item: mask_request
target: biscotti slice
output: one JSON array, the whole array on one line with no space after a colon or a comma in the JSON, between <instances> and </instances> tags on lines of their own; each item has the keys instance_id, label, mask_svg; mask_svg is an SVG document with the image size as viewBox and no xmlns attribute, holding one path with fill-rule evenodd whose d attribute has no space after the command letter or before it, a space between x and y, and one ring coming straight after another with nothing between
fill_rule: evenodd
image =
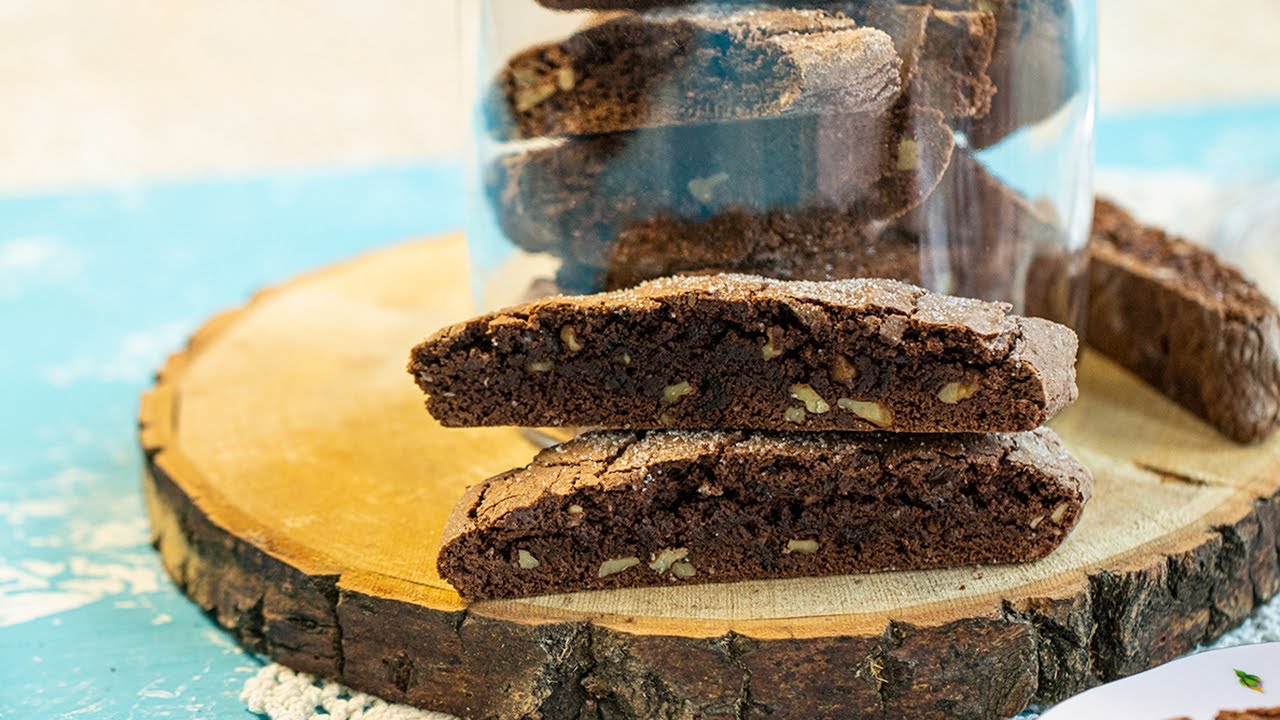
<instances>
[{"instance_id":1,"label":"biscotti slice","mask_svg":"<svg viewBox=\"0 0 1280 720\"><path fill-rule=\"evenodd\" d=\"M602 265L565 260L556 275L558 286L568 293L628 288L645 281L676 274L742 273L786 280L825 280L864 277L889 278L918 283L920 279L920 247L918 237L897 231L894 226L878 230L845 213L826 206L756 212L730 210L703 221L692 221L662 216L625 228L611 248Z\"/></svg>"},{"instance_id":2,"label":"biscotti slice","mask_svg":"<svg viewBox=\"0 0 1280 720\"><path fill-rule=\"evenodd\" d=\"M585 29L559 43L533 47L513 57L499 74L490 104L490 124L500 137L533 137L606 133L670 125L782 116L790 114L879 112L888 108L900 92L899 59L890 38L882 31L858 27L855 21L820 10L707 8L685 11L665 11L621 16Z\"/></svg>"},{"instance_id":3,"label":"biscotti slice","mask_svg":"<svg viewBox=\"0 0 1280 720\"><path fill-rule=\"evenodd\" d=\"M913 103L938 109L949 118L985 116L989 111L997 89L988 74L996 41L996 16L989 12L945 10L926 5L908 5L891 2L869 2L863 0L855 3L832 3L827 9L845 13L864 26L880 29L890 36L903 63L901 69L904 91Z\"/></svg>"},{"instance_id":4,"label":"biscotti slice","mask_svg":"<svg viewBox=\"0 0 1280 720\"><path fill-rule=\"evenodd\" d=\"M954 105L950 117L966 118L960 124L971 148L985 148L995 145L1017 129L1047 119L1081 91L1085 74L1071 61L1077 19L1068 0L841 0L778 0L762 3L757 0L722 0L700 4L697 0L539 0L543 5L554 9L645 10L675 6L693 8L705 4L811 7L856 18L865 25L876 26L877 22L864 21L868 12L897 14L898 25L881 18L880 24L894 39L909 76L913 47L925 48L924 69L934 60L942 61L932 67L957 69L958 74L930 76L926 69L924 86L913 91L945 111L944 93L960 89L962 102ZM914 42L920 15L909 8L927 8L935 22L947 23L951 28L937 26L940 35L929 35L927 43ZM969 60L982 54L964 56L970 52L984 53L989 62L979 75ZM991 19L995 19L994 42L986 39ZM961 80L962 85L936 84L933 79ZM953 38L966 44L947 44Z\"/></svg>"},{"instance_id":5,"label":"biscotti slice","mask_svg":"<svg viewBox=\"0 0 1280 720\"><path fill-rule=\"evenodd\" d=\"M969 153L957 148L936 188L923 203L887 225L866 223L861 216L824 205L756 212L734 209L700 221L664 215L627 225L607 247L602 264L584 242L576 253L568 253L562 280L594 280L592 284L568 283L562 286L580 291L629 287L645 280L678 273L737 272L783 279L828 280L855 277L884 277L918 283L926 280L925 271L944 275L953 294L989 299L1020 297L1025 284L1028 314L1078 323L1079 316L1057 311L1061 304L1046 301L1060 298L1067 267L1059 256L1066 243L1062 230L1044 212L993 175ZM1052 268L1065 274L1023 282L1017 269L1045 267L1043 255L1052 255ZM581 272L589 267L598 269L593 275Z\"/></svg>"},{"instance_id":6,"label":"biscotti slice","mask_svg":"<svg viewBox=\"0 0 1280 720\"><path fill-rule=\"evenodd\" d=\"M428 396L427 409L445 426L587 426L621 428L881 430L908 432L999 432L1037 428L1075 398L1074 368L1077 340L1072 330L1048 321L1010 316L1008 305L940 295L892 280L782 281L742 275L665 277L630 289L589 296L562 296L498 311L441 330L412 350L409 370Z\"/></svg>"},{"instance_id":7,"label":"biscotti slice","mask_svg":"<svg viewBox=\"0 0 1280 720\"><path fill-rule=\"evenodd\" d=\"M603 260L584 242L577 253L569 253L556 276L562 290L573 292L620 289L670 274L733 272L790 280L827 280L860 277L883 277L918 283L946 282L954 294L983 298L1025 297L1024 313L1074 325L1082 321L1084 250L1069 251L1063 233L1051 216L988 172L971 154L956 148L938 186L921 205L888 224L867 224L859 216L825 205L754 212L734 208L701 221L660 215L650 220L628 224L606 248ZM1028 268L1025 281L1018 268Z\"/></svg>"},{"instance_id":8,"label":"biscotti slice","mask_svg":"<svg viewBox=\"0 0 1280 720\"><path fill-rule=\"evenodd\" d=\"M957 435L689 432L595 432L542 451L529 466L500 475L469 489L446 522L438 570L468 600L598 589L826 575L1032 561L1051 553L1075 526L1092 488L1092 478L1049 429L1013 434Z\"/></svg>"},{"instance_id":9,"label":"biscotti slice","mask_svg":"<svg viewBox=\"0 0 1280 720\"><path fill-rule=\"evenodd\" d=\"M882 0L830 1L789 2L794 7L808 6L853 18L861 25L882 30L891 37L902 63L902 85L915 102L942 110L949 117L981 117L989 111L996 88L988 74L996 38L996 14L976 9L959 10L936 8L928 4L907 4ZM642 10L693 3L647 0L543 0L543 4L556 9L623 9ZM738 0L738 5L759 4L758 0Z\"/></svg>"},{"instance_id":10,"label":"biscotti slice","mask_svg":"<svg viewBox=\"0 0 1280 720\"><path fill-rule=\"evenodd\" d=\"M1269 436L1280 424L1280 317L1274 304L1242 274L1205 249L1139 223L1114 204L1100 199L1096 204L1090 250L1090 288L1087 329L1087 342L1238 442L1254 442Z\"/></svg>"},{"instance_id":11,"label":"biscotti slice","mask_svg":"<svg viewBox=\"0 0 1280 720\"><path fill-rule=\"evenodd\" d=\"M960 122L958 128L966 135L970 148L981 149L995 145L1020 128L1040 122L1052 116L1085 89L1086 69L1073 62L1077 18L1069 0L936 0L936 8L963 12L988 11L996 16L996 40L987 74L998 90L987 114Z\"/></svg>"},{"instance_id":12,"label":"biscotti slice","mask_svg":"<svg viewBox=\"0 0 1280 720\"><path fill-rule=\"evenodd\" d=\"M741 121L692 126L677 126L562 140L553 146L516 150L498 159L488 176L489 194L505 236L527 250L549 252L577 263L601 264L624 229L660 218L696 222L730 211L769 211L822 207L837 210L857 227L896 217L919 205L934 189L948 166L954 146L953 134L938 111L902 106L890 112ZM713 250L720 238L707 238Z\"/></svg>"}]
</instances>

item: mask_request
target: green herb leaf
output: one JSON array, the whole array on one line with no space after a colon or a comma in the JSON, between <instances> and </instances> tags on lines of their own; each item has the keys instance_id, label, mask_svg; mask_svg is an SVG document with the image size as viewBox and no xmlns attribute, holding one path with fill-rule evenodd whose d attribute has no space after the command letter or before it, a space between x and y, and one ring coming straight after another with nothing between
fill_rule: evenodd
<instances>
[{"instance_id":1,"label":"green herb leaf","mask_svg":"<svg viewBox=\"0 0 1280 720\"><path fill-rule=\"evenodd\" d=\"M1258 676L1249 673L1239 669L1235 669L1234 671L1241 685L1246 688L1261 693L1263 692L1262 685L1262 679Z\"/></svg>"}]
</instances>

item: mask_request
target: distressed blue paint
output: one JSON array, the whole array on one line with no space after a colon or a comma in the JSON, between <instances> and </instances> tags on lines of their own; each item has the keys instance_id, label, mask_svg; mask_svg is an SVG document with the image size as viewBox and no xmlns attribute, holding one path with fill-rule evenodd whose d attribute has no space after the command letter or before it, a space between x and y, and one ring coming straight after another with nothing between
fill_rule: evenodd
<instances>
[{"instance_id":1,"label":"distressed blue paint","mask_svg":"<svg viewBox=\"0 0 1280 720\"><path fill-rule=\"evenodd\" d=\"M236 696L243 678L260 661L229 647L225 636L170 585L145 540L134 429L137 398L164 354L211 312L244 301L252 291L304 270L411 236L441 232L463 225L460 169L451 164L155 185L124 192L89 190L54 195L0 198L0 451L0 570L17 568L21 577L0 576L0 599L43 590L18 585L44 582L63 595L78 582L96 582L101 597L81 606L0 629L0 718L205 718L246 716ZM1240 167L1252 175L1280 174L1280 104L1238 109L1208 109L1102 118L1098 139L1101 166L1176 167L1239 180ZM26 237L29 247L80 266L74 274L49 261L26 273L4 267L5 250ZM157 582L151 590L103 588L122 570ZM122 530L95 544L92 532L111 522L125 522ZM62 505L19 519L16 508L39 508L42 501ZM107 377L91 372L95 361L115 363Z\"/></svg>"},{"instance_id":2,"label":"distressed blue paint","mask_svg":"<svg viewBox=\"0 0 1280 720\"><path fill-rule=\"evenodd\" d=\"M0 665L0 717L177 718L233 717L246 714L238 696L242 684L264 661L240 650L188 600L165 587L165 591L133 597L139 607L116 608L117 598L107 598L77 609L7 628L2 637L4 651L11 660ZM152 624L155 618L173 618L164 624Z\"/></svg>"},{"instance_id":3,"label":"distressed blue paint","mask_svg":"<svg viewBox=\"0 0 1280 720\"><path fill-rule=\"evenodd\" d=\"M123 192L92 191L63 195L0 199L0 247L22 238L51 240L83 264L80 276L61 283L31 277L18 297L7 297L0 286L0 327L8 341L0 343L0 397L19 401L24 412L4 413L0 428L0 464L31 462L31 452L6 452L31 446L36 427L120 408L118 384L138 389L145 378L129 377L122 382L83 382L60 393L48 388L40 371L115 351L127 334L169 327L193 329L205 316L226 305L241 302L254 290L309 268L408 237L458 228L463 221L459 171L450 165L306 176L174 184Z\"/></svg>"},{"instance_id":4,"label":"distressed blue paint","mask_svg":"<svg viewBox=\"0 0 1280 720\"><path fill-rule=\"evenodd\" d=\"M237 696L244 679L261 661L232 647L227 636L172 587L147 542L139 488L141 466L134 439L137 400L162 358L210 313L245 300L255 290L310 268L413 236L439 233L462 226L460 168L435 165L302 175L164 184L125 191L83 191L54 195L0 198L0 435L0 572L0 617L14 599L47 592L65 600L86 584L98 598L78 607L0 629L0 718L202 718L247 716ZM28 269L14 269L15 252L34 264ZM114 365L105 376L92 370L102 360Z\"/></svg>"},{"instance_id":5,"label":"distressed blue paint","mask_svg":"<svg viewBox=\"0 0 1280 720\"><path fill-rule=\"evenodd\" d=\"M1173 168L1197 172L1224 183L1237 184L1280 176L1280 103L1271 102L1244 106L1204 106L1157 112L1152 111L1105 115L1098 121L1098 163L1103 166L1145 168Z\"/></svg>"}]
</instances>

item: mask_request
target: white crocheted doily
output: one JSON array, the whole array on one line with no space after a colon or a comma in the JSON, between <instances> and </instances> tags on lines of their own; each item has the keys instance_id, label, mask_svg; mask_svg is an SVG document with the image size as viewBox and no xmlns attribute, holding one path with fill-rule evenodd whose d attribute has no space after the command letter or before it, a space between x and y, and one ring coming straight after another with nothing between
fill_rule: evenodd
<instances>
[{"instance_id":1,"label":"white crocheted doily","mask_svg":"<svg viewBox=\"0 0 1280 720\"><path fill-rule=\"evenodd\" d=\"M257 674L246 681L240 696L251 712L267 716L271 720L458 720L454 716L387 702L371 695L353 691L337 683L322 681L309 674L296 672L276 662L263 667Z\"/></svg>"}]
</instances>

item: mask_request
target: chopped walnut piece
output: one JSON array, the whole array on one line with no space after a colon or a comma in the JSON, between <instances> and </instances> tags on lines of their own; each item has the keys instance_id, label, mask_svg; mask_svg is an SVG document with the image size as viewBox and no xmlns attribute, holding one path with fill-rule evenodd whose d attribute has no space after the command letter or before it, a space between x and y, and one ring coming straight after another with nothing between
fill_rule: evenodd
<instances>
[{"instance_id":1,"label":"chopped walnut piece","mask_svg":"<svg viewBox=\"0 0 1280 720\"><path fill-rule=\"evenodd\" d=\"M536 361L530 362L526 365L526 369L530 372L541 373L548 372L554 369L554 362L549 360L545 360L543 361Z\"/></svg>"},{"instance_id":2,"label":"chopped walnut piece","mask_svg":"<svg viewBox=\"0 0 1280 720\"><path fill-rule=\"evenodd\" d=\"M648 566L657 573L662 574L671 568L673 564L683 560L688 556L689 552L687 548L667 548L652 556Z\"/></svg>"},{"instance_id":3,"label":"chopped walnut piece","mask_svg":"<svg viewBox=\"0 0 1280 720\"><path fill-rule=\"evenodd\" d=\"M871 401L860 401L842 397L837 400L838 407L849 411L878 427L888 427L892 425L893 419L892 412L879 403Z\"/></svg>"},{"instance_id":4,"label":"chopped walnut piece","mask_svg":"<svg viewBox=\"0 0 1280 720\"><path fill-rule=\"evenodd\" d=\"M547 84L533 85L516 91L513 95L514 105L517 112L525 112L539 105L557 92L556 84L548 83Z\"/></svg>"},{"instance_id":5,"label":"chopped walnut piece","mask_svg":"<svg viewBox=\"0 0 1280 720\"><path fill-rule=\"evenodd\" d=\"M522 569L535 569L540 565L539 561L530 553L526 550L520 548L517 553L517 564Z\"/></svg>"},{"instance_id":6,"label":"chopped walnut piece","mask_svg":"<svg viewBox=\"0 0 1280 720\"><path fill-rule=\"evenodd\" d=\"M577 352L581 350L583 346L578 339L573 327L566 325L560 330L560 338L566 349L570 352Z\"/></svg>"},{"instance_id":7,"label":"chopped walnut piece","mask_svg":"<svg viewBox=\"0 0 1280 720\"><path fill-rule=\"evenodd\" d=\"M679 401L683 397L692 393L693 389L689 382L683 380L682 382L666 386L663 390L662 402L669 404L673 404Z\"/></svg>"},{"instance_id":8,"label":"chopped walnut piece","mask_svg":"<svg viewBox=\"0 0 1280 720\"><path fill-rule=\"evenodd\" d=\"M916 168L918 161L918 146L915 140L908 139L903 139L899 144L897 158L896 169L901 172L909 171Z\"/></svg>"},{"instance_id":9,"label":"chopped walnut piece","mask_svg":"<svg viewBox=\"0 0 1280 720\"><path fill-rule=\"evenodd\" d=\"M956 404L963 400L967 399L976 394L980 386L977 382L971 383L950 382L943 386L937 394L937 398L942 402L948 404Z\"/></svg>"},{"instance_id":10,"label":"chopped walnut piece","mask_svg":"<svg viewBox=\"0 0 1280 720\"><path fill-rule=\"evenodd\" d=\"M535 66L525 65L512 68L511 73L512 88L511 97L516 112L525 112L539 105L558 92L571 90L576 84L577 76L572 66L559 64L560 60L553 57L544 57Z\"/></svg>"},{"instance_id":11,"label":"chopped walnut piece","mask_svg":"<svg viewBox=\"0 0 1280 720\"><path fill-rule=\"evenodd\" d=\"M848 358L841 354L837 354L832 363L831 376L834 381L841 384L849 385L859 377L859 373L856 367L850 362Z\"/></svg>"},{"instance_id":12,"label":"chopped walnut piece","mask_svg":"<svg viewBox=\"0 0 1280 720\"><path fill-rule=\"evenodd\" d=\"M776 327L770 327L766 332L766 342L761 348L763 358L767 361L784 354L783 339L783 333L781 329Z\"/></svg>"},{"instance_id":13,"label":"chopped walnut piece","mask_svg":"<svg viewBox=\"0 0 1280 720\"><path fill-rule=\"evenodd\" d=\"M823 414L831 410L829 405L809 384L792 384L789 389L791 397L803 402L807 411L814 414Z\"/></svg>"},{"instance_id":14,"label":"chopped walnut piece","mask_svg":"<svg viewBox=\"0 0 1280 720\"><path fill-rule=\"evenodd\" d=\"M697 177L688 181L687 186L690 195L702 203L710 203L713 199L716 188L731 178L728 173L722 171L706 177Z\"/></svg>"},{"instance_id":15,"label":"chopped walnut piece","mask_svg":"<svg viewBox=\"0 0 1280 720\"><path fill-rule=\"evenodd\" d=\"M601 564L597 576L601 578L622 572L641 563L640 558L633 556L607 560Z\"/></svg>"},{"instance_id":16,"label":"chopped walnut piece","mask_svg":"<svg viewBox=\"0 0 1280 720\"><path fill-rule=\"evenodd\" d=\"M789 539L784 554L798 553L803 554L813 554L818 550L819 544L816 540L806 539Z\"/></svg>"},{"instance_id":17,"label":"chopped walnut piece","mask_svg":"<svg viewBox=\"0 0 1280 720\"><path fill-rule=\"evenodd\" d=\"M683 560L675 563L671 566L671 574L678 578L686 579L695 575L696 573L695 569L690 562Z\"/></svg>"},{"instance_id":18,"label":"chopped walnut piece","mask_svg":"<svg viewBox=\"0 0 1280 720\"><path fill-rule=\"evenodd\" d=\"M565 66L558 68L556 75L556 82L557 88L561 91L569 91L576 85L576 74L572 67Z\"/></svg>"}]
</instances>

